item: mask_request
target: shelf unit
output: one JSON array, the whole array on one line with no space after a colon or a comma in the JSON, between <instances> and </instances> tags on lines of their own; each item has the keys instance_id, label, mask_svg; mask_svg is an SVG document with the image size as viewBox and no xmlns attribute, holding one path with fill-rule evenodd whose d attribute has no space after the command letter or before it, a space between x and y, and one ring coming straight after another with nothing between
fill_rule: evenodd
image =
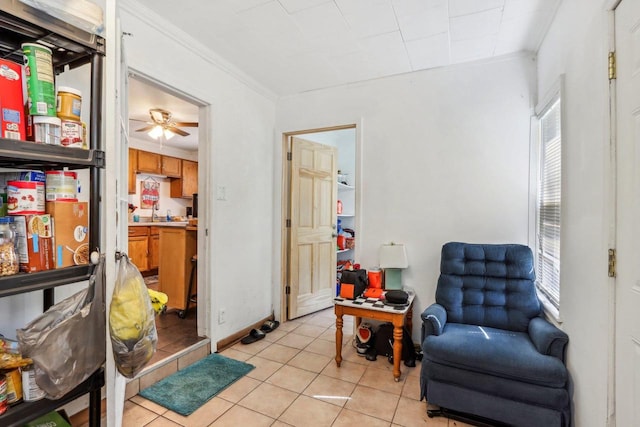
<instances>
[{"instance_id":1,"label":"shelf unit","mask_svg":"<svg viewBox=\"0 0 640 427\"><path fill-rule=\"evenodd\" d=\"M101 170L106 165L102 140L101 123L104 39L96 35L78 29L63 21L50 16L17 0L0 0L0 57L22 63L21 43L30 42L44 44L52 49L55 75L89 63L91 70L91 92L89 105L90 113L89 130L89 150L37 144L0 138L0 166L15 169L31 169L50 170L65 167L72 169L89 169L90 191L89 245L92 250L100 249L100 190ZM0 418L0 426L20 426L89 393L89 426L100 426L101 388L104 384L104 372L101 368L81 384L58 400L43 399L35 402L23 402L9 408ZM86 280L90 277L94 266L85 265L32 273L20 273L12 276L0 277L0 298L43 289L43 310L54 304L54 289L59 286Z\"/></svg>"}]
</instances>

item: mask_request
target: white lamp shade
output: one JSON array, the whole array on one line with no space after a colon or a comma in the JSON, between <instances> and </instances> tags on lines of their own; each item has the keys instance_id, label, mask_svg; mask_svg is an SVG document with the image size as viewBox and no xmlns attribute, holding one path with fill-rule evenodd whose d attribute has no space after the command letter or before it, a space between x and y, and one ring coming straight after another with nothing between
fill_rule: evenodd
<instances>
[{"instance_id":1,"label":"white lamp shade","mask_svg":"<svg viewBox=\"0 0 640 427\"><path fill-rule=\"evenodd\" d=\"M386 244L381 246L379 251L380 267L384 269L385 268L408 268L408 261L404 244Z\"/></svg>"}]
</instances>

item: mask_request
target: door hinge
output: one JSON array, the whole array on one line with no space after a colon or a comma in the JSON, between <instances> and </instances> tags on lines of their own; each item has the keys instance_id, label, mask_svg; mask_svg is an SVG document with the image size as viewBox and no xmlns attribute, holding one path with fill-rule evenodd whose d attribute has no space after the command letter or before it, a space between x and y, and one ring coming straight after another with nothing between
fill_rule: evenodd
<instances>
[{"instance_id":1,"label":"door hinge","mask_svg":"<svg viewBox=\"0 0 640 427\"><path fill-rule=\"evenodd\" d=\"M616 55L615 51L613 51L608 53L608 76L609 80L613 80L617 78L616 65Z\"/></svg>"},{"instance_id":2,"label":"door hinge","mask_svg":"<svg viewBox=\"0 0 640 427\"><path fill-rule=\"evenodd\" d=\"M287 159L288 161L292 161L292 152L287 152Z\"/></svg>"},{"instance_id":3,"label":"door hinge","mask_svg":"<svg viewBox=\"0 0 640 427\"><path fill-rule=\"evenodd\" d=\"M287 285L285 289L285 291L286 295L290 295L291 291L291 287Z\"/></svg>"},{"instance_id":4,"label":"door hinge","mask_svg":"<svg viewBox=\"0 0 640 427\"><path fill-rule=\"evenodd\" d=\"M291 227L291 219L286 219L286 227L289 228Z\"/></svg>"},{"instance_id":5,"label":"door hinge","mask_svg":"<svg viewBox=\"0 0 640 427\"><path fill-rule=\"evenodd\" d=\"M616 277L616 250L614 249L609 249L608 252L608 276L613 278Z\"/></svg>"}]
</instances>

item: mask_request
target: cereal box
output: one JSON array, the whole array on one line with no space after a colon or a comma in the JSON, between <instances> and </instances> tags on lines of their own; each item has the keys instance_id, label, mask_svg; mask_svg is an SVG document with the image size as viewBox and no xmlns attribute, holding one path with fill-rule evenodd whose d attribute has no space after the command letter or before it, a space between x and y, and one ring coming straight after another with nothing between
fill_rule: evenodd
<instances>
[{"instance_id":1,"label":"cereal box","mask_svg":"<svg viewBox=\"0 0 640 427\"><path fill-rule=\"evenodd\" d=\"M41 215L20 215L14 216L14 222L16 226L16 245L20 266L20 270L24 272L34 272L46 270L53 268L53 229L50 215L45 214Z\"/></svg>"},{"instance_id":2,"label":"cereal box","mask_svg":"<svg viewBox=\"0 0 640 427\"><path fill-rule=\"evenodd\" d=\"M83 265L89 263L89 243L88 226L89 210L87 202L54 201L50 202L46 202L46 212L51 215L54 228L54 268L61 268L76 265Z\"/></svg>"}]
</instances>

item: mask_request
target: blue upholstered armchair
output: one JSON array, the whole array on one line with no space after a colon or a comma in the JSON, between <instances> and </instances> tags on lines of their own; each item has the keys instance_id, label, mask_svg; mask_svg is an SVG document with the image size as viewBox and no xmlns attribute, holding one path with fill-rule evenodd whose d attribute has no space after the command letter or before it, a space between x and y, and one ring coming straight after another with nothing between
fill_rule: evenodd
<instances>
[{"instance_id":1,"label":"blue upholstered armchair","mask_svg":"<svg viewBox=\"0 0 640 427\"><path fill-rule=\"evenodd\" d=\"M542 318L541 306L536 294L534 281L535 277L532 252L527 246L475 244L451 242L442 247L441 270L436 292L436 302L422 313L422 340L423 358L421 370L421 398L426 397L428 403L440 406L440 411L428 411L429 416L470 414L474 416L516 426L569 426L571 413L567 370L565 366L565 351L569 336Z\"/></svg>"}]
</instances>

